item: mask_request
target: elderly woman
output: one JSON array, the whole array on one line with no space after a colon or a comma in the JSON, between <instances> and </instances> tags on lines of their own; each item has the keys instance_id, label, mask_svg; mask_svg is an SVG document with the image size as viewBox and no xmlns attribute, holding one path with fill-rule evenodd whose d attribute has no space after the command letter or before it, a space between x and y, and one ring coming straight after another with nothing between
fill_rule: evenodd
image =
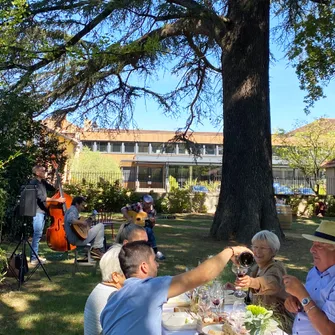
<instances>
[{"instance_id":1,"label":"elderly woman","mask_svg":"<svg viewBox=\"0 0 335 335\"><path fill-rule=\"evenodd\" d=\"M100 266L102 277L102 282L95 287L87 299L84 312L84 335L99 335L102 330L100 322L100 315L110 296L120 289L123 285L125 278L121 269L118 257L122 246L118 244L115 244L104 254L100 261Z\"/></svg>"},{"instance_id":2,"label":"elderly woman","mask_svg":"<svg viewBox=\"0 0 335 335\"><path fill-rule=\"evenodd\" d=\"M254 253L254 257L256 262L251 268L250 275L247 275L236 280L235 285L240 287L249 288L247 298L252 304L261 305L274 311L275 315L279 320L283 328L286 332L291 333L293 318L291 314L286 311L284 304L287 294L284 286L282 277L286 274L286 269L282 263L274 259L275 256L280 248L280 242L277 236L274 233L264 230L257 233L252 239L252 249Z\"/></svg>"}]
</instances>

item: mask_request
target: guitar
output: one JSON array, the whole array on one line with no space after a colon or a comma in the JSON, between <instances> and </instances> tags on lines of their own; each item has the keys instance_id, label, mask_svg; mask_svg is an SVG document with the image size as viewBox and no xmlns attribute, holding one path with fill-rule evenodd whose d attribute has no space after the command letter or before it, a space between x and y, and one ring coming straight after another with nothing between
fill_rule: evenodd
<instances>
[{"instance_id":1,"label":"guitar","mask_svg":"<svg viewBox=\"0 0 335 335\"><path fill-rule=\"evenodd\" d=\"M131 217L133 223L143 226L145 226L146 220L148 220L148 214L145 212L139 212L131 211L131 210L126 213Z\"/></svg>"},{"instance_id":2,"label":"guitar","mask_svg":"<svg viewBox=\"0 0 335 335\"><path fill-rule=\"evenodd\" d=\"M72 224L71 227L72 229L79 239L84 240L87 238L88 234L89 231L92 226L99 223L103 223L105 225L110 225L112 230L112 235L114 234L114 230L112 218L112 214L104 212L98 213L97 214L93 212L91 217L87 218L83 223L88 223L87 225L83 224Z\"/></svg>"},{"instance_id":3,"label":"guitar","mask_svg":"<svg viewBox=\"0 0 335 335\"><path fill-rule=\"evenodd\" d=\"M71 227L73 231L77 236L79 239L84 240L88 237L88 233L91 227L93 220L92 222L92 218L88 218L87 220L83 221L83 223L82 224L78 223L75 223L71 225ZM87 223L89 224L85 224L85 222Z\"/></svg>"}]
</instances>

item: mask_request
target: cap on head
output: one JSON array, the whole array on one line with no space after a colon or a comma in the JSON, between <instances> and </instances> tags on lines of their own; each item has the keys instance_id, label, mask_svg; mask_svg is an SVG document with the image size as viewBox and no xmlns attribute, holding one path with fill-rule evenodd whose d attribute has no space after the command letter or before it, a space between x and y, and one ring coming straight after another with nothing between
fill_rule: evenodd
<instances>
[{"instance_id":1,"label":"cap on head","mask_svg":"<svg viewBox=\"0 0 335 335\"><path fill-rule=\"evenodd\" d=\"M152 196L151 196L147 194L143 196L143 202L148 203L153 203L153 199Z\"/></svg>"},{"instance_id":2,"label":"cap on head","mask_svg":"<svg viewBox=\"0 0 335 335\"><path fill-rule=\"evenodd\" d=\"M301 234L304 238L312 241L324 243L333 244L335 245L335 222L331 221L327 221L325 220L321 222L319 226L314 233L314 235L305 234Z\"/></svg>"}]
</instances>

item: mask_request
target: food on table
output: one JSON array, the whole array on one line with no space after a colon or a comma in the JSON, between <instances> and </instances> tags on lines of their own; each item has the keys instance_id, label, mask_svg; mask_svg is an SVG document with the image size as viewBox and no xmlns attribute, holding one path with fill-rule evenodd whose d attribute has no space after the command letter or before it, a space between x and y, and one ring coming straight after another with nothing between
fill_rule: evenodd
<instances>
[{"instance_id":1,"label":"food on table","mask_svg":"<svg viewBox=\"0 0 335 335\"><path fill-rule=\"evenodd\" d=\"M222 331L210 330L208 332L209 335L224 335L226 334Z\"/></svg>"}]
</instances>

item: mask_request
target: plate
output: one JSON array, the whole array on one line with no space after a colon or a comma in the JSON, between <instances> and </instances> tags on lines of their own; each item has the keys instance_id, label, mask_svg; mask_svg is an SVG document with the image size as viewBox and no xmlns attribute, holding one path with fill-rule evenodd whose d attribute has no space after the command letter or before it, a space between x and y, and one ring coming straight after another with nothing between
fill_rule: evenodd
<instances>
[{"instance_id":1,"label":"plate","mask_svg":"<svg viewBox=\"0 0 335 335\"><path fill-rule=\"evenodd\" d=\"M210 331L213 330L211 331L216 331L218 335L220 334L224 334L222 328L223 325L221 324L211 324L213 325L209 325L202 328L202 332L207 335L212 335Z\"/></svg>"},{"instance_id":2,"label":"plate","mask_svg":"<svg viewBox=\"0 0 335 335\"><path fill-rule=\"evenodd\" d=\"M190 305L191 301L189 297L184 293L182 294L177 296L169 299L168 300L166 304L171 307L186 307Z\"/></svg>"},{"instance_id":3,"label":"plate","mask_svg":"<svg viewBox=\"0 0 335 335\"><path fill-rule=\"evenodd\" d=\"M173 313L163 313L162 316L162 321L163 327L167 329L172 331L177 330L189 330L196 329L197 325L197 319L192 318L189 313L183 312L175 312Z\"/></svg>"}]
</instances>

